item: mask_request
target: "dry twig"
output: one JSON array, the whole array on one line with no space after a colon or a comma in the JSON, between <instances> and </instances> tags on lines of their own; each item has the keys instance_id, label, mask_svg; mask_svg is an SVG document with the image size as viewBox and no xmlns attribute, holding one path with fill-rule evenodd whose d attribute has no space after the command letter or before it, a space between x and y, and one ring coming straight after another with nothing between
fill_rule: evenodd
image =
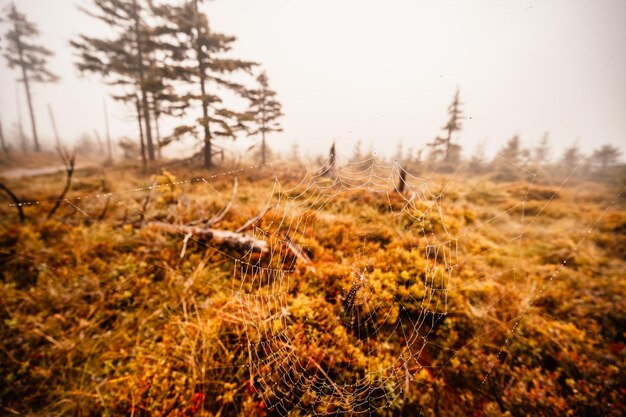
<instances>
[{"instance_id":1,"label":"dry twig","mask_svg":"<svg viewBox=\"0 0 626 417\"><path fill-rule=\"evenodd\" d=\"M19 199L7 186L2 183L0 183L0 189L4 190L14 202L14 205L18 211L18 216L21 223L25 223L25 216L23 212L22 205L21 201Z\"/></svg>"},{"instance_id":2,"label":"dry twig","mask_svg":"<svg viewBox=\"0 0 626 417\"><path fill-rule=\"evenodd\" d=\"M60 156L65 166L66 170L66 183L64 188L59 196L56 201L55 204L48 214L47 218L51 219L59 207L61 202L65 201L65 197L71 186L72 177L75 169L75 153L70 154L67 150L59 150Z\"/></svg>"}]
</instances>

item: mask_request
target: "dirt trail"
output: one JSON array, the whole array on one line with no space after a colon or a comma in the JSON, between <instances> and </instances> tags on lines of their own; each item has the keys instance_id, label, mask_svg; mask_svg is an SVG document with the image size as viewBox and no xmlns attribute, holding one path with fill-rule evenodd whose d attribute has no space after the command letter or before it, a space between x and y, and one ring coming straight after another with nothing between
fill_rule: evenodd
<instances>
[{"instance_id":1,"label":"dirt trail","mask_svg":"<svg viewBox=\"0 0 626 417\"><path fill-rule=\"evenodd\" d=\"M43 175L52 174L65 171L65 166L61 165L51 166L32 168L22 168L8 169L5 171L0 172L0 177L9 178L22 178L33 177ZM74 169L79 170L94 167L94 165L79 165Z\"/></svg>"}]
</instances>

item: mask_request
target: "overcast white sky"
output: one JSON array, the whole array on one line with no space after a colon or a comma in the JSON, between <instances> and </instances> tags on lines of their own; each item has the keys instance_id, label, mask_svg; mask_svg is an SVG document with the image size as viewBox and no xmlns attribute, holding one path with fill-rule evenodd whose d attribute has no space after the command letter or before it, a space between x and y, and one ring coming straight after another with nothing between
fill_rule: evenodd
<instances>
[{"instance_id":1,"label":"overcast white sky","mask_svg":"<svg viewBox=\"0 0 626 417\"><path fill-rule=\"evenodd\" d=\"M262 63L284 106L284 133L271 136L270 146L287 150L296 139L302 149L318 153L336 139L341 152L350 153L355 141L371 142L378 153L391 155L400 139L407 147L419 148L434 137L446 120L446 109L458 85L467 118L458 140L470 154L481 141L491 153L517 132L528 145L536 143L548 130L554 148L562 148L577 141L585 152L607 142L626 150L626 0L480 1L455 2L403 0L217 0L204 5L214 29L239 37L232 55ZM74 58L67 42L79 33L95 35L106 31L76 9L77 4L89 4L88 0L16 0L16 5L41 27L42 42L57 53L50 67L63 78L58 85L34 85L35 102L40 134L51 143L52 131L45 104L53 104L61 137L68 141L96 128L103 134L102 101L108 91L96 77L81 78L74 67ZM3 58L0 67L0 112L6 136L12 136L16 119L16 72L8 69ZM113 137L137 137L135 121L127 108L109 101ZM25 130L29 133L24 94L20 92ZM11 2L0 0L3 9Z\"/></svg>"}]
</instances>

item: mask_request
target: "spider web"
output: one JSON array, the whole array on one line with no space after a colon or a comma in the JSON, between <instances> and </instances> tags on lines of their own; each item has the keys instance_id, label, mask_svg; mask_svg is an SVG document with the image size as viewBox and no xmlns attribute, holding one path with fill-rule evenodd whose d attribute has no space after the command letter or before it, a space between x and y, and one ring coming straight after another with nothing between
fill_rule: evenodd
<instances>
[{"instance_id":1,"label":"spider web","mask_svg":"<svg viewBox=\"0 0 626 417\"><path fill-rule=\"evenodd\" d=\"M403 172L399 164L371 157L364 161L348 164L323 175L323 170L308 171L297 184L288 184L277 175L259 215L252 224L247 224L250 218L235 207L232 211L242 219L245 234L262 244L240 254L208 240L189 238L186 231L179 230L181 237L213 250L230 265L230 292L239 312L236 322L239 352L233 363L221 363L223 369L247 369L250 381L271 415L374 414L401 401L414 384L419 384L424 395L440 388L435 381L459 352L473 347L446 344L436 337L437 328L456 307L454 297L456 291L499 275L511 286L506 294L519 290L523 242L528 231L552 200L548 200L532 217L525 210L537 174L506 160L502 161L530 181L515 205L484 217L477 225L459 229L449 227L446 218L447 189L462 165L442 185L435 166L426 177L407 176L405 192L398 191L398 178ZM396 231L386 244L378 236L358 231L364 220L347 227L352 250L347 253L335 253L328 259L317 259L310 243L315 241L320 229L336 221L346 199L368 199L385 215L373 216L373 220ZM97 222L89 203L110 199L151 222L160 223L137 201L128 202L125 197L176 187L206 187L228 202L212 183L218 177L236 176L254 166L205 177L143 187L124 192L106 193L69 198L64 201L73 213ZM498 344L498 359L514 338L520 323L535 301L557 278L568 257L588 238L600 219L613 204L613 199L541 286L531 291L525 304L520 300L520 314L505 322L507 338ZM504 247L512 247L514 260L494 274L481 274L473 280L460 279L459 272L463 266ZM477 229L487 232L497 224L508 232L503 240L493 239L476 252L463 247ZM396 259L384 263L384 245L404 242L404 249L423 261L412 268ZM489 323L490 307L502 301L505 296L485 301L484 318L475 318L482 330L472 340L483 337L494 329ZM485 362L483 379L476 383L476 390L481 390L497 365L497 361ZM442 353L443 360L433 363L429 356L434 350ZM343 273L329 275L324 263L340 269ZM347 348L351 349L347 358L337 355ZM556 188L555 193L566 185L569 176ZM300 312L305 304L319 307ZM23 205L40 205L38 200ZM508 220L518 214L514 224Z\"/></svg>"},{"instance_id":2,"label":"spider web","mask_svg":"<svg viewBox=\"0 0 626 417\"><path fill-rule=\"evenodd\" d=\"M389 214L407 223L406 229L416 229L421 233L422 243L419 248L427 264L423 276L412 276L403 284L410 287L415 284L423 287L421 299L409 298L419 306L419 310L410 315L397 297L382 299L375 290L380 286L371 282L375 267L368 258L368 236L360 238L361 247L354 253L346 255L350 272L340 278L344 293L334 304L334 311L315 324L314 331L305 329L308 320L295 326L289 321L289 285L292 263L287 270L278 268L268 270L265 279L254 270L247 269L239 276L242 316L246 318L246 332L251 353L253 370L268 408L277 410L283 416L297 408L308 414L348 413L352 414L369 413L378 408L387 406L403 393L407 383L422 369L420 358L428 341L428 335L435 324L447 311L447 286L457 264L457 241L444 230L444 237L438 238L433 226L433 215L443 220L439 196L432 193L425 182L409 192L408 198L393 185L400 174L399 164L385 164L373 159L364 162L371 166L364 170L353 170L354 166L337 169L332 180L316 175L308 175L299 186L280 193L275 204L284 213L279 221L255 232L257 238L272 237L272 253L277 253L277 265L284 264L285 248L291 244L285 237L305 236L314 232L310 219L324 211L339 194L365 190L388 202ZM332 347L338 343L336 333L343 334L348 333L355 351L352 362L367 362L362 373L346 378L333 368ZM401 341L402 350L390 350L385 346L390 339ZM265 320L278 317L277 326L267 326ZM345 362L335 366L342 370L354 364ZM392 197L401 204L394 207ZM306 347L317 346L313 353ZM285 234L280 232L288 224Z\"/></svg>"},{"instance_id":3,"label":"spider web","mask_svg":"<svg viewBox=\"0 0 626 417\"><path fill-rule=\"evenodd\" d=\"M427 347L438 349L443 347L428 342L431 331L447 316L449 284L459 264L459 243L446 226L442 203L445 183L436 194L431 190L428 179L407 174L403 193L397 187L403 168L396 162L387 162L373 156L366 160L348 164L329 173L322 170L308 171L299 183L290 187L285 186L276 178L264 208L253 224L241 213L254 241L266 244L253 246L239 257L218 249L232 264L231 292L239 307L241 334L245 335L239 346L247 355L247 363L231 365L248 368L252 382L267 408L282 416L295 411L310 415L334 413L362 414L389 407L409 389L412 382L426 384L415 377L424 369L436 367L422 364L421 357ZM360 243L354 251L333 260L347 267L347 272L336 278L340 293L330 303L332 308L315 317L293 317L294 302L299 296L297 281L312 279L321 286L329 283L309 262L306 241L315 238L316 223L334 209L336 199L361 193L385 204L378 205L388 219L405 234L420 237L406 249L417 254L425 261L418 274L395 278L389 283L381 284L377 273L395 273L393 265L379 266L371 259L379 244L366 235L350 237ZM348 339L351 347L350 359L335 364L332 351L342 344L338 338ZM163 186L197 183L207 184L224 199L223 195L202 178ZM412 290L403 301L394 294L402 286ZM147 214L118 200L121 204L153 221ZM381 285L387 285L387 298L380 295ZM156 189L158 185L134 190L138 192ZM197 241L210 247L211 243Z\"/></svg>"},{"instance_id":4,"label":"spider web","mask_svg":"<svg viewBox=\"0 0 626 417\"><path fill-rule=\"evenodd\" d=\"M236 264L233 283L240 305L249 356L251 377L258 383L258 390L269 410L284 416L297 409L306 414L347 413L351 414L370 413L395 401L423 368L419 360L428 342L429 334L439 320L447 314L449 281L458 264L458 242L446 229L441 206L441 194L433 193L424 179L415 177L416 185L408 185L405 193L401 193L396 186L402 168L396 163L385 162L372 158L335 169L329 178L321 171L310 173L295 187L286 188L276 181L271 204L274 208L265 224L254 226L254 238L269 242L270 261L253 260L253 253L248 253ZM338 278L342 293L332 301L333 311L320 313L313 324L308 318L299 323L290 315L292 289L296 267L297 257L291 256L290 247L315 235L315 221L333 207L334 201L343 194L366 192L387 203L386 213L408 233L420 233L420 243L410 250L419 251L427 263L422 274L382 285L405 286L420 286L422 295L417 300L409 292L409 300L419 308L410 313L397 296L383 298L379 294L381 282L373 282L382 267L371 260L372 245L367 236L352 237L360 242L356 251L344 255L337 261L347 264L347 272ZM348 337L354 351L349 360L339 364L333 364L333 348L343 343L336 339ZM346 378L342 371L357 365L362 370ZM401 350L390 348L390 341L400 342ZM313 279L325 280L314 273L309 275ZM435 223L441 226L441 232L436 232ZM300 250L307 252L307 245L302 245Z\"/></svg>"},{"instance_id":5,"label":"spider web","mask_svg":"<svg viewBox=\"0 0 626 417\"><path fill-rule=\"evenodd\" d=\"M465 264L507 245L517 247L513 265L497 274L509 273L511 291L516 291L523 236L550 202L551 197L533 218L526 215L525 206L537 174L506 162L531 177L521 200L506 210L497 212L472 227L452 228L446 221L446 191L463 164L452 174L435 177L436 165L427 177L416 177L407 172L397 163L373 157L329 170L309 170L297 183L281 182L277 173L258 214L253 220L234 206L233 211L244 222L238 230L257 243L240 253L211 242L193 238L198 244L211 248L231 265L230 292L240 315L236 321L239 352L234 362L221 364L223 369L245 368L250 375L250 383L272 415L372 414L401 402L415 384L422 386L425 394L437 389L435 381L458 352L471 346L445 346L434 334L454 306L450 300L457 289L474 283L458 278L458 271ZM136 202L125 202L126 195L176 187L208 187L222 199L229 201L211 182L218 177L234 176L256 167L248 167L201 178L152 185L123 192L88 195L64 200L73 211L95 221L85 204L89 201L110 198L155 223L161 223ZM365 220L347 227L351 251L316 260L316 248L308 245L319 237L319 229L338 223L346 204L361 203ZM510 228L505 215L519 208L519 220L505 240L494 242L481 252L463 251L463 241L478 229L497 226ZM509 335L497 354L498 358L510 343L524 314L558 274L558 268L539 290L534 292L519 316L503 324L510 326ZM422 260L415 265L398 265L397 260L384 261L386 246L402 241L404 251ZM373 219L396 233L388 238L357 230ZM489 362L477 390L481 389L497 363ZM435 363L429 359L433 350L442 353L445 360ZM406 174L404 191L398 190L399 178ZM342 273L328 275L328 265L338 268ZM365 209L376 206L376 216L368 216ZM486 330L479 338L490 332L486 318L481 320ZM476 278L476 283L494 276L487 275ZM567 183L569 176L558 187L555 193ZM492 305L500 302L502 298L488 301Z\"/></svg>"},{"instance_id":6,"label":"spider web","mask_svg":"<svg viewBox=\"0 0 626 417\"><path fill-rule=\"evenodd\" d=\"M398 181L403 169L397 162L387 162L372 156L367 160L348 164L330 171L324 170L308 171L297 185L286 186L276 177L260 217L251 225L250 234L254 240L268 244L265 254L252 249L235 259L230 255L232 266L231 290L240 311L241 352L247 352L235 366L248 368L251 383L269 411L276 415L374 414L401 401L415 383L421 385L426 393L437 389L436 380L458 352L471 346L444 346L433 334L449 313L449 292L472 283L458 280L456 287L450 284L463 264L506 246L513 247L515 254L512 266L499 274L511 273L508 294L517 290L522 242L526 232L550 202L551 197L533 218L526 215L525 207L537 175L508 161L504 161L530 178L525 191L514 205L457 234L450 232L445 219L445 191L463 164L441 184L435 187L434 168L426 178L407 175L405 192L399 192ZM402 278L396 265L377 265L377 239L357 232L348 239L359 242L356 249L332 259L331 264L347 266L344 274L326 279L323 272L315 270L318 262L308 262L308 242L315 239L320 224L334 221L332 214L342 211L341 199L369 197L384 211L383 222L388 222L401 231L392 239L401 239L405 233L419 238L405 249L418 253L424 261L420 272ZM508 227L503 215L511 213L518 208L519 220L505 240L495 242L482 252L462 254L462 241L472 232L485 227ZM333 307L296 315L301 295L314 300L326 285L339 286L339 295L319 307ZM500 357L513 338L522 319L558 273L558 269L538 291L534 291L518 317L505 323L509 335L495 356ZM486 364L484 377L476 389L481 390L497 363L493 361ZM396 296L401 286L422 289L404 299ZM490 309L480 325L485 331L475 337L481 338L495 329L487 324ZM428 359L428 351L443 352L444 360L434 364ZM336 360L336 354L347 345L352 349L348 359ZM380 274L397 274L391 282L382 283ZM392 297L385 297L384 285L391 286ZM506 294L487 303L492 306L505 299ZM554 192L559 190L567 183L567 177Z\"/></svg>"}]
</instances>

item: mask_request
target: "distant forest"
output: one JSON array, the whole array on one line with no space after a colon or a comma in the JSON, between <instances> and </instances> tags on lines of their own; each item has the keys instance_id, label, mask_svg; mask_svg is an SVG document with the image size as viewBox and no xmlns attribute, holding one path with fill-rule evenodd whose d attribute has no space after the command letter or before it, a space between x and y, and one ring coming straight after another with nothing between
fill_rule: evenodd
<instances>
[{"instance_id":1,"label":"distant forest","mask_svg":"<svg viewBox=\"0 0 626 417\"><path fill-rule=\"evenodd\" d=\"M272 133L281 131L282 106L261 64L233 57L230 53L236 37L211 30L207 15L199 9L204 0L179 1L175 4L144 0L93 0L82 11L87 17L104 23L111 29L104 38L81 34L69 42L76 55L75 66L86 76L96 76L109 86L114 99L125 104L136 117L138 138L125 137L113 144L107 128L104 140L95 130L95 138L86 134L76 143L85 156L106 156L106 162L111 164L116 153L128 160L141 160L144 172L159 159L163 148L184 138L194 138L199 150L193 157L208 169L228 157L222 140L233 140L242 136L251 136L259 139L248 151L247 160L266 164L272 155L296 161L303 159L296 142L289 154L279 155L271 150L267 140ZM572 145L559 155L552 152L548 132L534 148L526 148L517 135L509 139L493 158L487 158L484 146L469 152L462 144L463 105L458 88L448 109L448 115L441 133L421 147L400 143L392 158L416 176L422 171L491 173L496 180L516 180L520 172L552 178L588 178L613 182L622 180L623 167L620 163L621 150L609 144L601 145L589 155L583 154L577 145ZM38 152L42 149L33 102L33 84L61 81L48 68L48 61L55 54L39 42L41 34L35 25L12 3L4 12L3 54L9 66L19 73L26 94L31 129L28 135L19 119L16 137L7 140L0 125L1 148L6 155L11 151ZM373 152L364 148L360 140L347 160L357 162L368 158ZM227 105L227 97L235 95L248 104L244 109ZM161 125L165 118L178 121L174 129L163 133ZM54 118L53 108L48 108L55 135L56 147L62 149Z\"/></svg>"}]
</instances>

